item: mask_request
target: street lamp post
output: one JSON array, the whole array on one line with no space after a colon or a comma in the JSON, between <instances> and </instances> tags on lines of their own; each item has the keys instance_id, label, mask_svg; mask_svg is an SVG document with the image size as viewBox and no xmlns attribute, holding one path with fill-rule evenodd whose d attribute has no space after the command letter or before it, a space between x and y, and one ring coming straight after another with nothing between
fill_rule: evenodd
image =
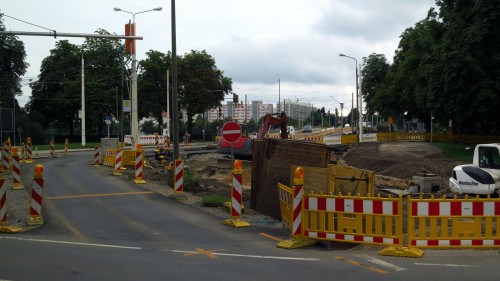
<instances>
[{"instance_id":1,"label":"street lamp post","mask_svg":"<svg viewBox=\"0 0 500 281\"><path fill-rule=\"evenodd\" d=\"M360 116L359 105L358 103L359 99L358 94L359 96L358 77L358 68L357 59L350 56L348 56L344 54L339 54L339 56L344 57L346 57L354 60L355 61L356 73L356 113L356 138L357 136L356 144L359 145L359 133L361 125L360 122Z\"/></svg>"},{"instance_id":2,"label":"street lamp post","mask_svg":"<svg viewBox=\"0 0 500 281\"><path fill-rule=\"evenodd\" d=\"M341 120L340 126L341 128L341 137L343 134L343 111L344 103L342 103L337 100L332 96L329 96L333 99L338 103L340 104L341 112L340 118ZM337 120L336 121L337 123Z\"/></svg>"},{"instance_id":3,"label":"street lamp post","mask_svg":"<svg viewBox=\"0 0 500 281\"><path fill-rule=\"evenodd\" d=\"M135 39L132 43L133 48L131 48L132 61L131 88L131 134L134 142L139 143L138 122L138 104L137 99L138 101L137 94L137 66L136 53L134 49L135 47ZM116 7L114 7L113 10L124 12L132 15L132 24L133 28L132 32L133 32L132 36L135 36L136 29L135 24L135 16L138 14L144 13L152 11L160 11L163 9L160 7L143 11L133 13Z\"/></svg>"}]
</instances>

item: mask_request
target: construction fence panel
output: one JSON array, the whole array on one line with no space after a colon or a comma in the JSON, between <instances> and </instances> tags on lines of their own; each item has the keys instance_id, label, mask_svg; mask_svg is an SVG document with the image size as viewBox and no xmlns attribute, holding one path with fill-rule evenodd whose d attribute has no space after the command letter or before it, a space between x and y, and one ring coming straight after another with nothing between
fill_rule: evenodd
<instances>
[{"instance_id":1,"label":"construction fence panel","mask_svg":"<svg viewBox=\"0 0 500 281\"><path fill-rule=\"evenodd\" d=\"M355 196L342 196L309 194L303 197L302 226L303 234L303 238L345 242L371 244L390 246L402 246L402 197L396 198L365 197Z\"/></svg>"},{"instance_id":2,"label":"construction fence panel","mask_svg":"<svg viewBox=\"0 0 500 281\"><path fill-rule=\"evenodd\" d=\"M134 150L124 150L123 153L123 162L122 162L124 166L135 166L136 158L136 151Z\"/></svg>"},{"instance_id":3,"label":"construction fence panel","mask_svg":"<svg viewBox=\"0 0 500 281\"><path fill-rule=\"evenodd\" d=\"M479 197L459 199L453 198L432 198L428 199L416 198L408 198L408 245L413 247L426 248L500 248L500 199L496 198L479 198Z\"/></svg>"},{"instance_id":4,"label":"construction fence panel","mask_svg":"<svg viewBox=\"0 0 500 281\"><path fill-rule=\"evenodd\" d=\"M114 167L115 165L117 149L106 149L105 151L103 165L108 166Z\"/></svg>"},{"instance_id":5,"label":"construction fence panel","mask_svg":"<svg viewBox=\"0 0 500 281\"><path fill-rule=\"evenodd\" d=\"M341 143L344 144L353 144L357 142L357 135L355 134L350 134L348 135L342 135L341 139Z\"/></svg>"},{"instance_id":6,"label":"construction fence panel","mask_svg":"<svg viewBox=\"0 0 500 281\"><path fill-rule=\"evenodd\" d=\"M292 230L293 222L293 189L289 187L278 182L279 201L280 205L281 216L283 225L291 231Z\"/></svg>"}]
</instances>

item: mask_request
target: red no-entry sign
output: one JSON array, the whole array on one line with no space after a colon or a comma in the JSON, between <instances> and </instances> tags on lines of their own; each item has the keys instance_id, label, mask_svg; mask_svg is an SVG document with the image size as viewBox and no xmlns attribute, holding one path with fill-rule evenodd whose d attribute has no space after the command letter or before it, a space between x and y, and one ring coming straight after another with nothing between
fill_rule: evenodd
<instances>
[{"instance_id":1,"label":"red no-entry sign","mask_svg":"<svg viewBox=\"0 0 500 281\"><path fill-rule=\"evenodd\" d=\"M226 141L231 143L236 141L241 137L241 133L242 131L240 125L236 122L232 122L232 121L224 124L222 130L222 136Z\"/></svg>"}]
</instances>

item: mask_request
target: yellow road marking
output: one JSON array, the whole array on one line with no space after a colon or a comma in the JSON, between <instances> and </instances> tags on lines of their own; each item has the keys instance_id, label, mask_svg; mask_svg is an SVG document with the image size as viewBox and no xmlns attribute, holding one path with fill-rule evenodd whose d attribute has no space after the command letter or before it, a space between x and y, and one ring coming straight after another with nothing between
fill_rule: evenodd
<instances>
[{"instance_id":1,"label":"yellow road marking","mask_svg":"<svg viewBox=\"0 0 500 281\"><path fill-rule=\"evenodd\" d=\"M390 273L386 271L375 267L365 265L357 261L351 260L346 260L342 257L340 256L338 256L334 259L340 260L352 265L367 269L381 274L385 274Z\"/></svg>"},{"instance_id":2,"label":"yellow road marking","mask_svg":"<svg viewBox=\"0 0 500 281\"><path fill-rule=\"evenodd\" d=\"M269 238L276 241L281 241L284 240L277 237L264 233L259 233L259 235Z\"/></svg>"},{"instance_id":3,"label":"yellow road marking","mask_svg":"<svg viewBox=\"0 0 500 281\"><path fill-rule=\"evenodd\" d=\"M199 248L195 248L196 252L192 253L185 253L184 256L204 255L205 255L213 259L217 258L215 254L213 253L216 251L225 251L224 249L212 250L206 250Z\"/></svg>"},{"instance_id":4,"label":"yellow road marking","mask_svg":"<svg viewBox=\"0 0 500 281\"><path fill-rule=\"evenodd\" d=\"M46 197L45 199L51 200L64 199L79 198L98 197L116 196L133 195L148 194L152 194L155 192L149 191L146 191L142 192L133 192L117 193L97 194L90 194L76 195L62 196L58 196Z\"/></svg>"}]
</instances>

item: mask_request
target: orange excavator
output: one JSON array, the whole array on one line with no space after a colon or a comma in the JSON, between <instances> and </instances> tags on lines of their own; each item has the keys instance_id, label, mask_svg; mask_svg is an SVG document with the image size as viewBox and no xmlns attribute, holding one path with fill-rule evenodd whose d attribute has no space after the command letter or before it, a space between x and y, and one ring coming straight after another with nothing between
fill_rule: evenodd
<instances>
[{"instance_id":1,"label":"orange excavator","mask_svg":"<svg viewBox=\"0 0 500 281\"><path fill-rule=\"evenodd\" d=\"M264 124L259 130L257 134L256 139L263 139L268 132L271 125L280 127L280 139L288 139L287 124L285 111L280 113L272 114L266 114L264 118ZM243 135L240 139L232 143L233 149L233 154L236 156L251 157L252 149L252 138ZM231 143L228 142L221 137L221 138L217 145L217 152L224 154L230 154L231 148Z\"/></svg>"}]
</instances>

